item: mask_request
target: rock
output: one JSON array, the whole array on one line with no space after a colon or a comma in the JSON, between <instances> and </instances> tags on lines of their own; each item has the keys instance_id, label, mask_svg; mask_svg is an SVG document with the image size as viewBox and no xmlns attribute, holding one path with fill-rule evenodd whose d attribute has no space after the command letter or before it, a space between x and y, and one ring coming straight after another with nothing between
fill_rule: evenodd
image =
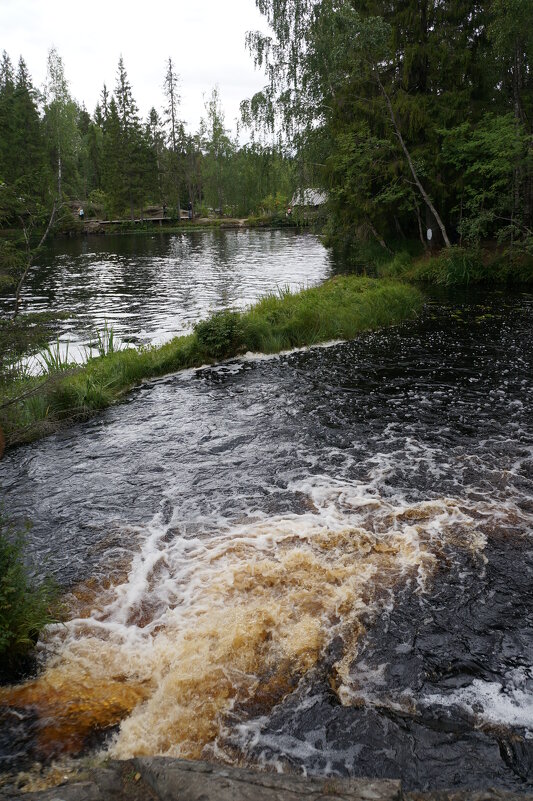
<instances>
[{"instance_id":1,"label":"rock","mask_svg":"<svg viewBox=\"0 0 533 801\"><path fill-rule=\"evenodd\" d=\"M378 779L320 778L306 778L302 776L273 774L203 762L155 757L120 761L110 761L77 776L77 780L37 792L23 793L13 788L0 788L0 801L126 801L533 801L533 795L518 794L501 789L490 788L485 790L441 790L430 792L417 791L402 793L400 781Z\"/></svg>"},{"instance_id":2,"label":"rock","mask_svg":"<svg viewBox=\"0 0 533 801\"><path fill-rule=\"evenodd\" d=\"M161 801L260 801L358 801L398 801L402 798L400 781L390 780L341 779L333 778L323 779L265 773L237 768L232 768L201 762L156 757L135 759L134 763L144 779Z\"/></svg>"},{"instance_id":3,"label":"rock","mask_svg":"<svg viewBox=\"0 0 533 801\"><path fill-rule=\"evenodd\" d=\"M533 795L517 794L503 789L493 788L489 788L485 790L449 790L429 792L420 792L416 791L404 794L403 798L407 801L533 801Z\"/></svg>"},{"instance_id":4,"label":"rock","mask_svg":"<svg viewBox=\"0 0 533 801\"><path fill-rule=\"evenodd\" d=\"M98 786L93 782L78 782L76 783L62 785L48 790L28 793L18 796L12 796L13 799L18 798L22 798L26 801L107 801L107 797L103 796Z\"/></svg>"}]
</instances>

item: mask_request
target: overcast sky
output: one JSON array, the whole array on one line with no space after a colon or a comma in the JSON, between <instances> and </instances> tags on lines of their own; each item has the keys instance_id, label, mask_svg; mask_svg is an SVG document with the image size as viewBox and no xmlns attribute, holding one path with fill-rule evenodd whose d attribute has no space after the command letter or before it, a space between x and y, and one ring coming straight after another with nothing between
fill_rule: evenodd
<instances>
[{"instance_id":1,"label":"overcast sky","mask_svg":"<svg viewBox=\"0 0 533 801\"><path fill-rule=\"evenodd\" d=\"M168 56L172 57L181 79L181 116L187 122L189 133L194 132L204 111L203 103L214 85L218 84L228 127L234 130L241 100L259 90L265 82L264 74L255 70L252 58L245 48L245 35L248 30L267 30L265 21L256 9L255 0L92 0L0 0L0 50L7 50L14 64L23 54L35 85L41 87L45 79L47 51L54 45L62 58L73 97L93 112L104 81L110 90L114 88L118 58L122 54L137 104L144 118L153 104L159 112L164 102L162 87Z\"/></svg>"}]
</instances>

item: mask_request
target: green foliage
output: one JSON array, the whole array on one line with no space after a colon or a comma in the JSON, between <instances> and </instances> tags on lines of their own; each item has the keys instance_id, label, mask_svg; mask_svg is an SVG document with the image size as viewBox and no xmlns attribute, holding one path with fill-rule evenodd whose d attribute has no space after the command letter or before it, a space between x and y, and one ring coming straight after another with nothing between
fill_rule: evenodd
<instances>
[{"instance_id":1,"label":"green foliage","mask_svg":"<svg viewBox=\"0 0 533 801\"><path fill-rule=\"evenodd\" d=\"M200 347L216 358L223 358L235 352L242 344L242 335L241 314L229 310L215 313L210 319L195 324L194 330Z\"/></svg>"},{"instance_id":2,"label":"green foliage","mask_svg":"<svg viewBox=\"0 0 533 801\"><path fill-rule=\"evenodd\" d=\"M264 90L242 105L245 120L273 130L278 123L292 140L303 185L321 186L329 192L328 243L344 254L357 254L358 244L372 237L387 244L397 235L423 240L426 228L432 228L436 245L463 238L471 245L489 237L507 245L510 252L531 250L533 223L533 5L527 0L501 0L473 5L466 0L449 3L432 3L407 0L400 4L379 1L355 3L350 0L262 0L258 5L274 34L249 34L248 45L259 67L264 67L268 82ZM311 163L315 180L310 185L308 176Z\"/></svg>"},{"instance_id":3,"label":"green foliage","mask_svg":"<svg viewBox=\"0 0 533 801\"><path fill-rule=\"evenodd\" d=\"M476 125L463 123L455 128L442 132L443 140L442 155L444 163L452 165L461 175L462 188L460 200L460 216L458 230L469 243L476 244L488 236L496 237L501 233L520 238L520 222L524 212L516 203L516 187L514 181L519 165L527 163L528 137L523 127L512 113L497 116L487 112Z\"/></svg>"},{"instance_id":4,"label":"green foliage","mask_svg":"<svg viewBox=\"0 0 533 801\"><path fill-rule=\"evenodd\" d=\"M39 357L45 369L48 373L59 372L67 369L72 366L68 358L69 344L67 340L64 350L58 338L54 344L49 344L40 352Z\"/></svg>"},{"instance_id":5,"label":"green foliage","mask_svg":"<svg viewBox=\"0 0 533 801\"><path fill-rule=\"evenodd\" d=\"M480 251L456 246L431 259L421 263L415 274L417 279L437 284L449 286L467 286L471 283L479 283L486 277Z\"/></svg>"},{"instance_id":6,"label":"green foliage","mask_svg":"<svg viewBox=\"0 0 533 801\"><path fill-rule=\"evenodd\" d=\"M462 287L473 285L519 286L533 284L533 255L523 255L515 260L510 260L503 247L484 252L476 247L467 247L455 246L432 255L416 258L404 251L385 261L378 268L377 273L383 277L451 287Z\"/></svg>"},{"instance_id":7,"label":"green foliage","mask_svg":"<svg viewBox=\"0 0 533 801\"><path fill-rule=\"evenodd\" d=\"M104 356L115 352L116 348L115 337L113 327L109 325L106 320L102 330L96 332L94 338L90 343L89 347L98 351L100 356Z\"/></svg>"},{"instance_id":8,"label":"green foliage","mask_svg":"<svg viewBox=\"0 0 533 801\"><path fill-rule=\"evenodd\" d=\"M24 538L0 511L0 661L12 669L32 650L42 630L48 625L58 620L59 606L57 588L49 581L38 582L25 564L23 554Z\"/></svg>"}]
</instances>

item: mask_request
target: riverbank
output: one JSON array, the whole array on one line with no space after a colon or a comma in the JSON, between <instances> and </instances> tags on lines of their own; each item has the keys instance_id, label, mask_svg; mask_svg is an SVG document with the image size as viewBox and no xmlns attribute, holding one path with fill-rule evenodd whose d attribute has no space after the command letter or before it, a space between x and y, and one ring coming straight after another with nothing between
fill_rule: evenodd
<instances>
[{"instance_id":1,"label":"riverbank","mask_svg":"<svg viewBox=\"0 0 533 801\"><path fill-rule=\"evenodd\" d=\"M84 419L115 402L134 385L145 379L207 364L251 351L270 354L338 339L351 339L362 331L393 325L415 315L423 304L420 290L402 283L352 276L337 276L319 286L294 293L284 292L266 297L243 313L230 311L221 312L196 325L192 334L175 338L161 346L113 351L110 341L101 344L105 355L90 359L85 365L57 364L45 377L28 377L14 381L4 387L0 396L0 425L3 429L8 447L44 436L63 426Z\"/></svg>"},{"instance_id":2,"label":"riverbank","mask_svg":"<svg viewBox=\"0 0 533 801\"><path fill-rule=\"evenodd\" d=\"M434 253L426 253L422 255L414 255L407 250L400 250L393 255L380 253L376 259L375 253L369 258L378 276L414 283L453 287L480 286L516 287L533 285L533 254L522 253L511 259L508 254L495 247L483 249L473 249L457 246Z\"/></svg>"},{"instance_id":3,"label":"riverbank","mask_svg":"<svg viewBox=\"0 0 533 801\"><path fill-rule=\"evenodd\" d=\"M88 220L79 227L77 232L86 235L148 234L161 233L175 234L190 231L199 231L224 229L252 229L261 228L272 229L304 227L309 227L310 219L288 217L279 215L264 215L244 218L222 217L197 217L191 220L184 219L180 220L168 218L148 218L132 220L105 221L99 220Z\"/></svg>"}]
</instances>

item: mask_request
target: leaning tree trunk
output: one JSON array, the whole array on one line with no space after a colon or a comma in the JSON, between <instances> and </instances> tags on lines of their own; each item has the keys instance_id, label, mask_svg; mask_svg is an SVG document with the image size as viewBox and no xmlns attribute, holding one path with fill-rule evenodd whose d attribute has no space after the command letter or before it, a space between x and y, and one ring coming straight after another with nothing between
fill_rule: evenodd
<instances>
[{"instance_id":1,"label":"leaning tree trunk","mask_svg":"<svg viewBox=\"0 0 533 801\"><path fill-rule=\"evenodd\" d=\"M405 143L395 116L390 98L385 89L379 76L379 74L376 69L375 72L378 84L388 107L390 118L396 134L406 158L413 178L418 189L423 198L426 205L432 214L440 229L444 241L447 248L452 247L444 224L428 194L420 181L408 149Z\"/></svg>"}]
</instances>

